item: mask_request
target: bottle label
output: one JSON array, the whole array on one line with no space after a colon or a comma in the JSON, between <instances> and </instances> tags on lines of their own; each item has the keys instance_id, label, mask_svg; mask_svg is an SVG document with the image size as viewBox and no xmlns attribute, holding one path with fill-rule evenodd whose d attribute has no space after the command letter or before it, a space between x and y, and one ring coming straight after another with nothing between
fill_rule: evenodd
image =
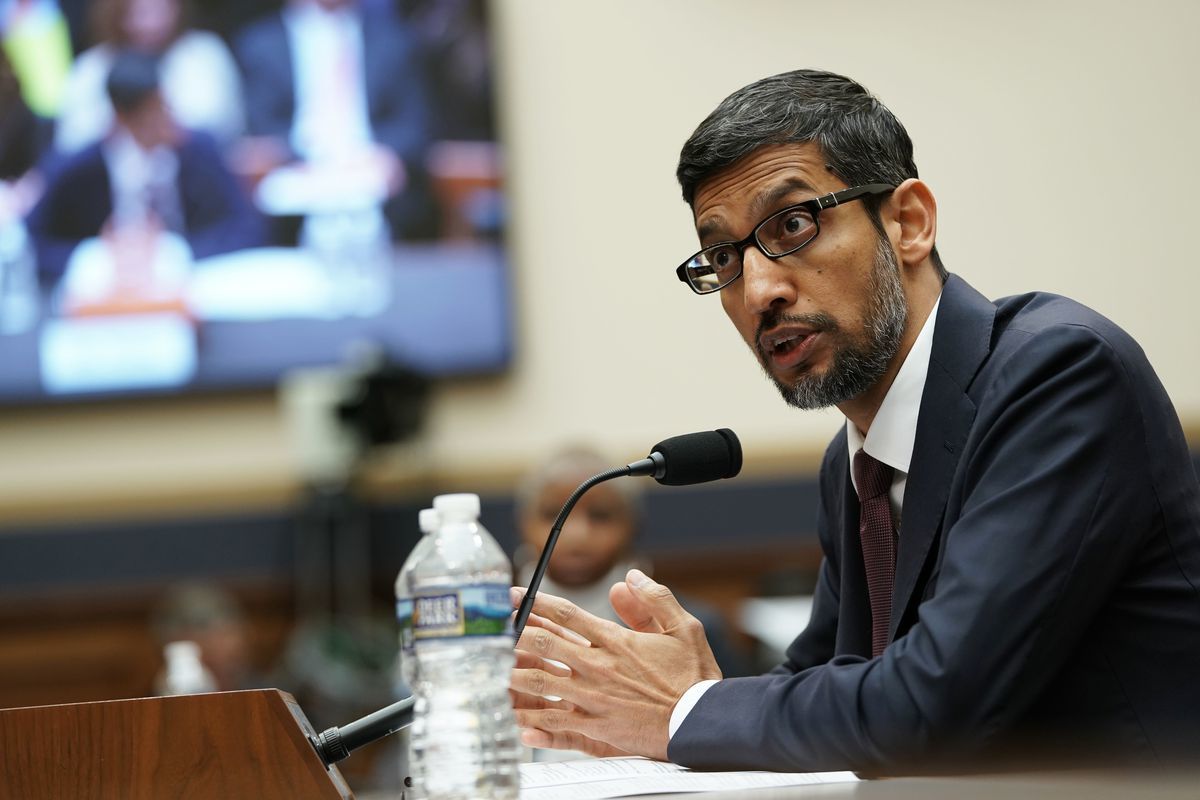
<instances>
[{"instance_id":1,"label":"bottle label","mask_svg":"<svg viewBox=\"0 0 1200 800\"><path fill-rule=\"evenodd\" d=\"M512 609L509 597L509 586L501 584L479 584L433 594L419 595L414 598L411 613L411 632L415 642L430 639L469 636L512 635Z\"/></svg>"},{"instance_id":2,"label":"bottle label","mask_svg":"<svg viewBox=\"0 0 1200 800\"><path fill-rule=\"evenodd\" d=\"M399 628L399 641L402 654L407 655L412 653L414 641L413 630L413 602L411 598L397 599L397 617Z\"/></svg>"}]
</instances>

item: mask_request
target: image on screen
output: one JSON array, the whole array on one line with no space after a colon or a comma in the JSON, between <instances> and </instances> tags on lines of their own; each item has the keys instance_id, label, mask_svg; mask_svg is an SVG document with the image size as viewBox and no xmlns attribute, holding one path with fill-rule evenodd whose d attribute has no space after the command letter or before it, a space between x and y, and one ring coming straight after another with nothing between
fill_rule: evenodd
<instances>
[{"instance_id":1,"label":"image on screen","mask_svg":"<svg viewBox=\"0 0 1200 800\"><path fill-rule=\"evenodd\" d=\"M502 160L495 129L492 57L483 0L209 0L0 0L0 404L270 386L291 368L339 364L364 348L429 377L494 372L508 365L511 344Z\"/></svg>"}]
</instances>

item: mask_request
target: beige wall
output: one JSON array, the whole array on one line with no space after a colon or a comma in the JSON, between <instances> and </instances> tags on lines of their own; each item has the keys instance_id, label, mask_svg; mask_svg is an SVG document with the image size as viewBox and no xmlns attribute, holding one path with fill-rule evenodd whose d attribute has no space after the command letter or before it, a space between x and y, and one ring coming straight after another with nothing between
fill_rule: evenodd
<instances>
[{"instance_id":1,"label":"beige wall","mask_svg":"<svg viewBox=\"0 0 1200 800\"><path fill-rule=\"evenodd\" d=\"M992 296L1039 288L1069 293L1111 316L1140 339L1190 428L1200 425L1200 380L1194 367L1200 271L1193 253L1200 216L1200 54L1200 4L1190 0L1125 2L803 2L507 0L493 3L512 196L512 250L518 360L507 376L440 387L425 440L394 464L400 472L426 467L439 474L506 475L563 439L597 439L618 458L635 458L662 436L707 427L732 426L745 440L749 468L807 467L838 421L835 413L806 414L784 408L711 298L693 297L671 272L696 241L672 174L679 147L696 123L727 93L758 77L802 65L853 75L880 96L906 124L916 144L917 160L940 205L939 247L948 266ZM77 508L245 503L283 497L296 472L272 396L265 395L0 414L0 506L11 517Z\"/></svg>"}]
</instances>

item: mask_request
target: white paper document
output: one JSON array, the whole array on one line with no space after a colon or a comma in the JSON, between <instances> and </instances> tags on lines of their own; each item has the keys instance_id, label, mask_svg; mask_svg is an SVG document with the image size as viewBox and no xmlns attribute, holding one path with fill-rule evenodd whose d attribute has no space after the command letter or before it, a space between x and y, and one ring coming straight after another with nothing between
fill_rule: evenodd
<instances>
[{"instance_id":1,"label":"white paper document","mask_svg":"<svg viewBox=\"0 0 1200 800\"><path fill-rule=\"evenodd\" d=\"M782 773L750 771L742 772L694 772L676 765L635 757L521 764L521 800L598 800L648 794L717 791L853 782L859 780L852 772Z\"/></svg>"}]
</instances>

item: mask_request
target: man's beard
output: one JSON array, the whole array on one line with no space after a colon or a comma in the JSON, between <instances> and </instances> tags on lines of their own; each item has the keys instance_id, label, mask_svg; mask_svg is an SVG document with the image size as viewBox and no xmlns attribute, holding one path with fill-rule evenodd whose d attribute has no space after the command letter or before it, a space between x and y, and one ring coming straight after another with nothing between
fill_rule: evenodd
<instances>
[{"instance_id":1,"label":"man's beard","mask_svg":"<svg viewBox=\"0 0 1200 800\"><path fill-rule=\"evenodd\" d=\"M762 332L785 322L807 325L826 335L837 344L838 339L844 341L834 354L831 366L824 374L801 373L790 385L776 378L767 367L769 357L759 347L757 355L766 372L789 405L808 410L836 405L859 395L875 384L885 373L898 350L907 319L907 306L895 255L884 237L879 237L870 287L871 294L861 337L850 338L827 314L795 315L773 315L762 320L756 341L760 341Z\"/></svg>"}]
</instances>

